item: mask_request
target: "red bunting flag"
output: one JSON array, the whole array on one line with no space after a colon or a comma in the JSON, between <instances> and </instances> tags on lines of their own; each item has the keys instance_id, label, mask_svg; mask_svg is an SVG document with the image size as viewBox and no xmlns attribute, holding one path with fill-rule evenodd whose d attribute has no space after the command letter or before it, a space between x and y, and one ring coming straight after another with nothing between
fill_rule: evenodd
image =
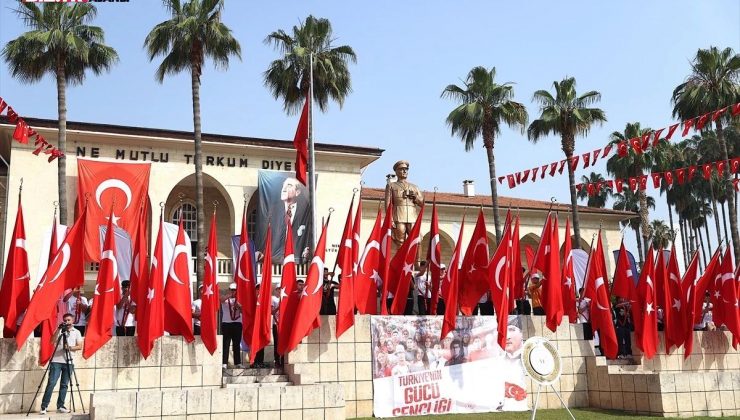
<instances>
[{"instance_id":1,"label":"red bunting flag","mask_svg":"<svg viewBox=\"0 0 740 420\"><path fill-rule=\"evenodd\" d=\"M307 185L307 173L308 151L309 125L309 115L310 99L307 95L301 114L294 138L293 143L294 147L296 150L296 159L295 163L296 167L296 179L305 185Z\"/></svg>"},{"instance_id":2,"label":"red bunting flag","mask_svg":"<svg viewBox=\"0 0 740 420\"><path fill-rule=\"evenodd\" d=\"M691 165L693 166L689 166L688 171L688 180L691 181L695 175L695 174L697 170L697 166Z\"/></svg>"},{"instance_id":3,"label":"red bunting flag","mask_svg":"<svg viewBox=\"0 0 740 420\"><path fill-rule=\"evenodd\" d=\"M584 153L582 156L583 161L584 165L584 169L589 167L590 163L590 159L591 155L590 153Z\"/></svg>"},{"instance_id":4,"label":"red bunting flag","mask_svg":"<svg viewBox=\"0 0 740 420\"><path fill-rule=\"evenodd\" d=\"M672 185L673 181L673 175L672 171L667 171L666 173L665 171L664 177L668 186Z\"/></svg>"},{"instance_id":5,"label":"red bunting flag","mask_svg":"<svg viewBox=\"0 0 740 420\"><path fill-rule=\"evenodd\" d=\"M594 196L595 192L594 190L594 186L592 183L588 183L587 186L587 192L589 196Z\"/></svg>"},{"instance_id":6,"label":"red bunting flag","mask_svg":"<svg viewBox=\"0 0 740 420\"><path fill-rule=\"evenodd\" d=\"M540 169L540 179L544 179L546 175L546 171L548 166L549 166L547 163L546 165L542 165Z\"/></svg>"},{"instance_id":7,"label":"red bunting flag","mask_svg":"<svg viewBox=\"0 0 740 420\"><path fill-rule=\"evenodd\" d=\"M201 337L204 344L209 353L213 355L217 348L217 332L218 328L217 319L217 312L220 308L220 296L217 281L217 258L218 254L217 245L217 235L216 214L214 210L212 215L207 249L205 261L205 274L200 295L201 299L201 312L200 316L201 326ZM271 252L265 252L265 261L267 258ZM266 251L272 248L266 247ZM270 267L266 263L264 267ZM266 270L268 273L272 270Z\"/></svg>"},{"instance_id":8,"label":"red bunting flag","mask_svg":"<svg viewBox=\"0 0 740 420\"><path fill-rule=\"evenodd\" d=\"M596 149L593 153L592 164L595 165L601 151L601 149Z\"/></svg>"},{"instance_id":9,"label":"red bunting flag","mask_svg":"<svg viewBox=\"0 0 740 420\"><path fill-rule=\"evenodd\" d=\"M643 190L647 189L647 185L648 177L647 175L643 175L639 177L639 186L641 190Z\"/></svg>"},{"instance_id":10,"label":"red bunting flag","mask_svg":"<svg viewBox=\"0 0 740 420\"><path fill-rule=\"evenodd\" d=\"M28 144L29 127L23 119L18 119L16 125L12 138L22 144Z\"/></svg>"},{"instance_id":11,"label":"red bunting flag","mask_svg":"<svg viewBox=\"0 0 740 420\"><path fill-rule=\"evenodd\" d=\"M718 161L716 164L717 168L717 172L720 177L723 175L724 175L724 171L726 166L726 162L724 161Z\"/></svg>"},{"instance_id":12,"label":"red bunting flag","mask_svg":"<svg viewBox=\"0 0 740 420\"><path fill-rule=\"evenodd\" d=\"M499 176L498 179L499 184L502 184L504 179L507 177L505 176Z\"/></svg>"},{"instance_id":13,"label":"red bunting flag","mask_svg":"<svg viewBox=\"0 0 740 420\"><path fill-rule=\"evenodd\" d=\"M516 185L519 185L522 181L522 172L517 172L516 175Z\"/></svg>"},{"instance_id":14,"label":"red bunting flag","mask_svg":"<svg viewBox=\"0 0 740 420\"><path fill-rule=\"evenodd\" d=\"M711 171L712 165L710 164L704 164L703 166L702 164L703 175L705 179L709 180L711 177Z\"/></svg>"},{"instance_id":15,"label":"red bunting flag","mask_svg":"<svg viewBox=\"0 0 740 420\"><path fill-rule=\"evenodd\" d=\"M619 179L616 179L615 182L615 188L616 192L621 194L623 191L624 184L623 180Z\"/></svg>"},{"instance_id":16,"label":"red bunting flag","mask_svg":"<svg viewBox=\"0 0 740 420\"><path fill-rule=\"evenodd\" d=\"M506 175L506 177L508 184L509 188L513 188L512 189L516 186L514 176L510 174L508 175Z\"/></svg>"},{"instance_id":17,"label":"red bunting flag","mask_svg":"<svg viewBox=\"0 0 740 420\"><path fill-rule=\"evenodd\" d=\"M655 188L659 188L660 186L661 181L662 173L658 172L654 173L651 173L651 177L653 182L653 187Z\"/></svg>"},{"instance_id":18,"label":"red bunting flag","mask_svg":"<svg viewBox=\"0 0 740 420\"><path fill-rule=\"evenodd\" d=\"M733 105L732 104L731 112L732 116L734 116L740 113L740 103L738 103Z\"/></svg>"},{"instance_id":19,"label":"red bunting flag","mask_svg":"<svg viewBox=\"0 0 740 420\"><path fill-rule=\"evenodd\" d=\"M112 206L110 214L96 283L94 291L94 300L91 308L85 333L83 348L83 358L88 359L113 336L113 331L115 308L121 297L120 286L116 256L117 252L113 224L113 211Z\"/></svg>"},{"instance_id":20,"label":"red bunting flag","mask_svg":"<svg viewBox=\"0 0 740 420\"><path fill-rule=\"evenodd\" d=\"M680 124L678 123L677 123L670 126L669 127L668 132L665 139L668 140L670 140L672 136Z\"/></svg>"},{"instance_id":21,"label":"red bunting flag","mask_svg":"<svg viewBox=\"0 0 740 420\"><path fill-rule=\"evenodd\" d=\"M697 117L690 119L683 122L683 126L682 137L686 137L693 126L697 118L695 118Z\"/></svg>"},{"instance_id":22,"label":"red bunting flag","mask_svg":"<svg viewBox=\"0 0 740 420\"><path fill-rule=\"evenodd\" d=\"M696 124L696 130L699 131L703 129L703 128L709 120L710 116L710 112L705 114L699 117Z\"/></svg>"},{"instance_id":23,"label":"red bunting flag","mask_svg":"<svg viewBox=\"0 0 740 420\"><path fill-rule=\"evenodd\" d=\"M651 133L652 132L647 132L642 135L641 140L641 148L644 152L645 151L649 148L650 144L649 140Z\"/></svg>"},{"instance_id":24,"label":"red bunting flag","mask_svg":"<svg viewBox=\"0 0 740 420\"><path fill-rule=\"evenodd\" d=\"M0 96L0 115L3 112L7 105L7 104Z\"/></svg>"},{"instance_id":25,"label":"red bunting flag","mask_svg":"<svg viewBox=\"0 0 740 420\"><path fill-rule=\"evenodd\" d=\"M721 109L716 111L712 114L712 121L716 121L723 113L727 111L728 107L725 107Z\"/></svg>"},{"instance_id":26,"label":"red bunting flag","mask_svg":"<svg viewBox=\"0 0 740 420\"><path fill-rule=\"evenodd\" d=\"M566 162L566 160L561 160L560 163L560 165L558 169L559 174L562 174L563 172L564 167Z\"/></svg>"},{"instance_id":27,"label":"red bunting flag","mask_svg":"<svg viewBox=\"0 0 740 420\"><path fill-rule=\"evenodd\" d=\"M575 187L578 193L579 192L582 190L584 184L582 183L578 183L580 184L576 184Z\"/></svg>"},{"instance_id":28,"label":"red bunting flag","mask_svg":"<svg viewBox=\"0 0 740 420\"><path fill-rule=\"evenodd\" d=\"M604 158L608 157L610 153L612 148L612 144L608 144L608 145L604 147L602 154L603 159Z\"/></svg>"},{"instance_id":29,"label":"red bunting flag","mask_svg":"<svg viewBox=\"0 0 740 420\"><path fill-rule=\"evenodd\" d=\"M630 177L629 180L629 186L630 190L635 191L637 187L637 178L633 177Z\"/></svg>"},{"instance_id":30,"label":"red bunting flag","mask_svg":"<svg viewBox=\"0 0 740 420\"><path fill-rule=\"evenodd\" d=\"M683 185L685 181L686 170L685 168L681 168L676 171L676 173L677 181L679 185Z\"/></svg>"},{"instance_id":31,"label":"red bunting flag","mask_svg":"<svg viewBox=\"0 0 740 420\"><path fill-rule=\"evenodd\" d=\"M571 171L575 171L577 168L579 160L579 156L576 155L576 156L571 157L570 162L570 167Z\"/></svg>"},{"instance_id":32,"label":"red bunting flag","mask_svg":"<svg viewBox=\"0 0 740 420\"><path fill-rule=\"evenodd\" d=\"M539 169L539 167L534 167L536 168L532 168L532 182L535 182L536 180Z\"/></svg>"},{"instance_id":33,"label":"red bunting flag","mask_svg":"<svg viewBox=\"0 0 740 420\"><path fill-rule=\"evenodd\" d=\"M654 147L655 147L659 144L660 138L661 133L664 131L664 128L660 128L654 132L654 139L652 145Z\"/></svg>"},{"instance_id":34,"label":"red bunting flag","mask_svg":"<svg viewBox=\"0 0 740 420\"><path fill-rule=\"evenodd\" d=\"M642 153L642 144L639 138L631 138L629 141L630 144L635 153L640 154Z\"/></svg>"},{"instance_id":35,"label":"red bunting flag","mask_svg":"<svg viewBox=\"0 0 740 420\"><path fill-rule=\"evenodd\" d=\"M616 146L618 147L617 152L618 150L618 156L622 157L626 157L628 154L628 150L627 145L625 142L621 142Z\"/></svg>"},{"instance_id":36,"label":"red bunting flag","mask_svg":"<svg viewBox=\"0 0 740 420\"><path fill-rule=\"evenodd\" d=\"M521 183L523 183L527 181L530 173L530 170L528 169L523 171L523 174L521 178Z\"/></svg>"},{"instance_id":37,"label":"red bunting flag","mask_svg":"<svg viewBox=\"0 0 740 420\"><path fill-rule=\"evenodd\" d=\"M558 162L554 162L550 164L550 167L549 174L551 177L554 176L555 171L557 170Z\"/></svg>"}]
</instances>

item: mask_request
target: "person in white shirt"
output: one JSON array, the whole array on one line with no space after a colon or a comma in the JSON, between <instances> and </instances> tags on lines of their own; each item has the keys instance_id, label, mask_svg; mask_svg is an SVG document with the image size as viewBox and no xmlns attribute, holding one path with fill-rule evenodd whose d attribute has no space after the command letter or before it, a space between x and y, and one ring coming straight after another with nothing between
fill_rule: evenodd
<instances>
[{"instance_id":1,"label":"person in white shirt","mask_svg":"<svg viewBox=\"0 0 740 420\"><path fill-rule=\"evenodd\" d=\"M115 314L116 336L134 336L135 328L135 323L134 316L136 309L136 305L132 300L130 294L130 281L126 280L121 283L121 299L116 305Z\"/></svg>"},{"instance_id":2,"label":"person in white shirt","mask_svg":"<svg viewBox=\"0 0 740 420\"><path fill-rule=\"evenodd\" d=\"M278 354L278 322L279 314L280 298L275 294L279 294L280 288L279 286L275 288L273 295L271 299L271 310L273 319L272 322L273 348L273 352L275 364L275 367L283 367L283 357Z\"/></svg>"},{"instance_id":3,"label":"person in white shirt","mask_svg":"<svg viewBox=\"0 0 740 420\"><path fill-rule=\"evenodd\" d=\"M241 308L236 299L236 291L237 287L236 283L231 283L229 287L230 293L221 298L221 311L222 321L221 325L222 339L222 367L227 368L229 357L229 347L232 347L234 365L240 367L241 365L241 354L240 345L242 338L242 331Z\"/></svg>"},{"instance_id":4,"label":"person in white shirt","mask_svg":"<svg viewBox=\"0 0 740 420\"><path fill-rule=\"evenodd\" d=\"M67 295L64 299L67 305L66 310L67 313L71 313L73 316L74 327L79 331L82 336L84 336L87 323L87 316L91 304L89 303L87 298L84 295L84 287L74 288L71 294Z\"/></svg>"},{"instance_id":5,"label":"person in white shirt","mask_svg":"<svg viewBox=\"0 0 740 420\"><path fill-rule=\"evenodd\" d=\"M59 335L62 330L58 328L54 339L58 345L50 361L48 382L42 399L40 415L46 414L50 403L52 394L61 376L61 383L57 403L57 412L62 413L67 413L71 412L65 406L65 402L67 390L70 386L73 366L73 360L67 360L67 354L65 350L69 350L70 357L73 357L74 353L82 349L83 345L83 340L80 331L73 326L75 316L70 313L66 313L63 317L66 339L59 340Z\"/></svg>"},{"instance_id":6,"label":"person in white shirt","mask_svg":"<svg viewBox=\"0 0 740 420\"><path fill-rule=\"evenodd\" d=\"M416 290L416 296L418 312L418 315L428 315L427 303L431 297L431 291L427 284L428 280L427 271L427 262L422 260L419 264L419 270L414 279Z\"/></svg>"},{"instance_id":7,"label":"person in white shirt","mask_svg":"<svg viewBox=\"0 0 740 420\"><path fill-rule=\"evenodd\" d=\"M193 327L194 335L198 336L201 335L201 322L200 318L201 316L202 300L200 297L192 301L191 306L191 313L193 320ZM203 283L199 287L199 296L203 296L202 295L203 289Z\"/></svg>"}]
</instances>

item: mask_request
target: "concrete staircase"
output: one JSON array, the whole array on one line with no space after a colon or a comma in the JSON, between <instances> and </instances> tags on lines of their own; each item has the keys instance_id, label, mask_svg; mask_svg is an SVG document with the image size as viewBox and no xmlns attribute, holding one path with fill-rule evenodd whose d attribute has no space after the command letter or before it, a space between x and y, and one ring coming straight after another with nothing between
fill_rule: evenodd
<instances>
[{"instance_id":1,"label":"concrete staircase","mask_svg":"<svg viewBox=\"0 0 740 420\"><path fill-rule=\"evenodd\" d=\"M259 387L280 387L293 386L292 382L288 378L280 368L256 368L258 369L246 368L242 369L238 368L224 369L222 381L222 388Z\"/></svg>"}]
</instances>

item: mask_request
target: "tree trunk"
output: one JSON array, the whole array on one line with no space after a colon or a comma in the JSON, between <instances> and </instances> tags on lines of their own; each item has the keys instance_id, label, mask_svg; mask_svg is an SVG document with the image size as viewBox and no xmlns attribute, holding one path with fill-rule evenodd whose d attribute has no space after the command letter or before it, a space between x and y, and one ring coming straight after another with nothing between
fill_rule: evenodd
<instances>
[{"instance_id":1,"label":"tree trunk","mask_svg":"<svg viewBox=\"0 0 740 420\"><path fill-rule=\"evenodd\" d=\"M196 264L197 288L198 290L204 276L204 259L206 242L204 232L204 208L202 160L201 123L200 96L200 66L194 64L191 70L192 98L193 108L194 136L194 151L197 217L197 249Z\"/></svg>"},{"instance_id":2,"label":"tree trunk","mask_svg":"<svg viewBox=\"0 0 740 420\"><path fill-rule=\"evenodd\" d=\"M492 201L496 238L497 244L500 243L501 237L501 226L499 212L499 208L497 190L497 182L495 160L493 151L494 145L492 140L489 147L486 147L488 161L490 181L492 197Z\"/></svg>"},{"instance_id":3,"label":"tree trunk","mask_svg":"<svg viewBox=\"0 0 740 420\"><path fill-rule=\"evenodd\" d=\"M715 225L717 237L718 244L721 243L721 239L722 235L719 222L719 215L717 207L717 203L713 189L711 183L710 179L709 186L710 194L713 213L713 217ZM709 237L708 240L709 243Z\"/></svg>"},{"instance_id":4,"label":"tree trunk","mask_svg":"<svg viewBox=\"0 0 740 420\"><path fill-rule=\"evenodd\" d=\"M727 163L725 170L727 172L720 174L723 179L731 179L729 164L729 158L727 145L724 139L724 135L721 120L719 119L715 122L717 130L717 137L722 155L723 160ZM735 260L740 262L740 237L738 233L738 218L737 211L730 213L729 217L730 221L730 229L734 251ZM731 207L736 207L736 198L733 186L731 182L728 182L726 187L727 191L728 201Z\"/></svg>"},{"instance_id":5,"label":"tree trunk","mask_svg":"<svg viewBox=\"0 0 740 420\"><path fill-rule=\"evenodd\" d=\"M704 227L706 235L706 243L707 249L709 254L711 254L712 247L711 246L709 230L707 220L706 222L706 218L704 221Z\"/></svg>"},{"instance_id":6,"label":"tree trunk","mask_svg":"<svg viewBox=\"0 0 740 420\"><path fill-rule=\"evenodd\" d=\"M645 190L638 188L639 212L642 238L644 246L645 252L647 252L649 246L650 230L648 209L647 202L647 196Z\"/></svg>"},{"instance_id":7,"label":"tree trunk","mask_svg":"<svg viewBox=\"0 0 740 420\"><path fill-rule=\"evenodd\" d=\"M701 235L701 230L699 227L695 227L694 229L697 237L698 238L699 246L701 250L701 254L703 258L703 262L704 268L706 268L707 262L707 257L705 252L705 248L702 233Z\"/></svg>"},{"instance_id":8,"label":"tree trunk","mask_svg":"<svg viewBox=\"0 0 740 420\"><path fill-rule=\"evenodd\" d=\"M63 225L67 225L67 215L66 176L66 126L67 118L66 95L66 80L64 68L64 58L60 57L57 61L56 74L56 78L58 102L58 149L64 154L58 158L58 191L59 213L59 222Z\"/></svg>"},{"instance_id":9,"label":"tree trunk","mask_svg":"<svg viewBox=\"0 0 740 420\"><path fill-rule=\"evenodd\" d=\"M688 239L686 235L685 224L680 214L678 214L679 220L679 227L681 235L681 240L683 252L684 262L684 267L688 267L689 263L688 257L690 253L688 245Z\"/></svg>"},{"instance_id":10,"label":"tree trunk","mask_svg":"<svg viewBox=\"0 0 740 420\"><path fill-rule=\"evenodd\" d=\"M669 222L670 227L671 231L674 235L675 237L676 232L674 226L674 222L672 212L672 207L668 200L667 195L666 198L666 202L668 210Z\"/></svg>"},{"instance_id":11,"label":"tree trunk","mask_svg":"<svg viewBox=\"0 0 740 420\"><path fill-rule=\"evenodd\" d=\"M636 240L638 252L638 258L640 265L640 267L642 267L644 262L643 253L644 255L643 250L642 243L640 239L639 229L635 229L636 236Z\"/></svg>"},{"instance_id":12,"label":"tree trunk","mask_svg":"<svg viewBox=\"0 0 740 420\"><path fill-rule=\"evenodd\" d=\"M571 165L571 159L573 155L574 145L574 136L565 135L561 137L562 143L562 150L564 151L566 158L565 164L568 170L569 188L573 222L573 230L574 234L573 249L581 249L580 220L579 222L577 199L577 194L575 186L575 178L574 171Z\"/></svg>"},{"instance_id":13,"label":"tree trunk","mask_svg":"<svg viewBox=\"0 0 740 420\"><path fill-rule=\"evenodd\" d=\"M724 240L728 241L729 239L728 231L726 214L725 209L725 204L729 205L729 201L726 200L725 203L720 203L720 207L722 214L723 223L722 223L724 230Z\"/></svg>"}]
</instances>

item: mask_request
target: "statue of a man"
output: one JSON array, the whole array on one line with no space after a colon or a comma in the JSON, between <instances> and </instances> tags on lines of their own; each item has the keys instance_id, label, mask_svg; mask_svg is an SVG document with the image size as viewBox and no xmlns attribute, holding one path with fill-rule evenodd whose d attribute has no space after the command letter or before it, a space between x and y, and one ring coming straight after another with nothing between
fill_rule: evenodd
<instances>
[{"instance_id":1,"label":"statue of a man","mask_svg":"<svg viewBox=\"0 0 740 420\"><path fill-rule=\"evenodd\" d=\"M424 201L421 190L414 184L407 182L409 166L409 161L401 160L394 164L393 168L396 174L397 181L388 183L386 187L385 196L386 206L389 199L392 199L393 207L393 228L392 233L394 242L398 247L403 243L418 215L417 207L421 207Z\"/></svg>"}]
</instances>

